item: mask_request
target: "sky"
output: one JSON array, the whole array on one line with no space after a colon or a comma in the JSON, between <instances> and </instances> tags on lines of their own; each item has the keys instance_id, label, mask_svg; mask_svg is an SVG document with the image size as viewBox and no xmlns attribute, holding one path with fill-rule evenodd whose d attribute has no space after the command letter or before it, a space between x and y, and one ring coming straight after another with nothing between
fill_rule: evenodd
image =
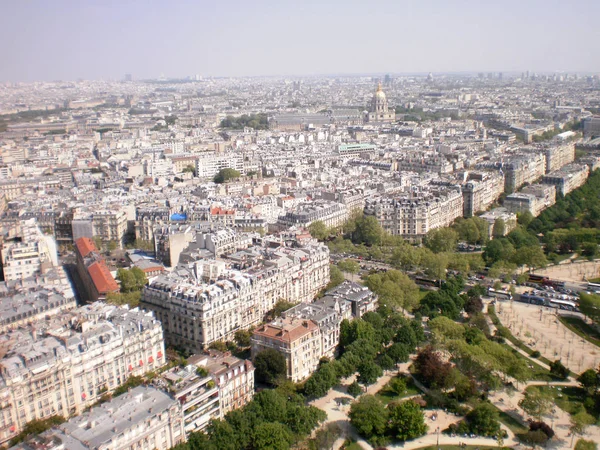
<instances>
[{"instance_id":1,"label":"sky","mask_svg":"<svg viewBox=\"0 0 600 450\"><path fill-rule=\"evenodd\" d=\"M0 37L4 43L0 68L0 81L74 80L79 79L121 79L129 72L136 80L163 76L177 78L198 74L202 76L295 76L341 74L476 72L483 71L522 72L600 72L600 0L559 1L553 0L281 0L161 0L1 0Z\"/></svg>"}]
</instances>

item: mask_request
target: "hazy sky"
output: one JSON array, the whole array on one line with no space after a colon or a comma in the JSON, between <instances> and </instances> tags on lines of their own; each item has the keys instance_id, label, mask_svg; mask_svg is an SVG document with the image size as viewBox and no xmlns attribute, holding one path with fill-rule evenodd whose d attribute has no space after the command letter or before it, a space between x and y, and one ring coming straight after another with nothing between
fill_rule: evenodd
<instances>
[{"instance_id":1,"label":"hazy sky","mask_svg":"<svg viewBox=\"0 0 600 450\"><path fill-rule=\"evenodd\" d=\"M160 76L175 77L197 74L205 76L285 75L483 71L600 71L600 0L414 0L280 0L274 1L252 0L161 0L1 0L0 33L4 49L0 66L0 80L23 81L35 80L121 78L128 72L138 79Z\"/></svg>"}]
</instances>

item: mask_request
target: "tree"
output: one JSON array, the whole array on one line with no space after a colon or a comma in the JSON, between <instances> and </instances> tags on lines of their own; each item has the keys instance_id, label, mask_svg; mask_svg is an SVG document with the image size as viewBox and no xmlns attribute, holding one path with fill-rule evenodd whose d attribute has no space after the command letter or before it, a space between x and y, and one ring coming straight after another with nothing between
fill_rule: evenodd
<instances>
[{"instance_id":1,"label":"tree","mask_svg":"<svg viewBox=\"0 0 600 450\"><path fill-rule=\"evenodd\" d=\"M63 416L51 416L45 419L35 419L29 422L27 422L20 433L11 439L9 445L13 446L25 440L32 435L36 435L40 434L49 429L60 424L64 423L66 419Z\"/></svg>"},{"instance_id":2,"label":"tree","mask_svg":"<svg viewBox=\"0 0 600 450\"><path fill-rule=\"evenodd\" d=\"M538 245L534 246L528 246L520 248L514 255L512 261L519 266L526 265L531 268L538 268L546 266L548 262L543 252L542 248Z\"/></svg>"},{"instance_id":3,"label":"tree","mask_svg":"<svg viewBox=\"0 0 600 450\"><path fill-rule=\"evenodd\" d=\"M222 169L214 176L213 181L218 184L225 183L233 179L239 178L241 176L240 172L234 169L230 168Z\"/></svg>"},{"instance_id":4,"label":"tree","mask_svg":"<svg viewBox=\"0 0 600 450\"><path fill-rule=\"evenodd\" d=\"M549 439L547 435L541 430L529 430L528 432L522 435L521 439L526 443L533 446L533 447L538 446L542 446L546 444Z\"/></svg>"},{"instance_id":5,"label":"tree","mask_svg":"<svg viewBox=\"0 0 600 450\"><path fill-rule=\"evenodd\" d=\"M387 428L388 418L388 412L381 401L377 398L371 395L363 395L356 401L352 403L349 414L351 423L355 428L359 434L369 439L375 436L382 436L385 432Z\"/></svg>"},{"instance_id":6,"label":"tree","mask_svg":"<svg viewBox=\"0 0 600 450\"><path fill-rule=\"evenodd\" d=\"M195 166L193 165L188 165L181 171L184 173L190 173L195 174Z\"/></svg>"},{"instance_id":7,"label":"tree","mask_svg":"<svg viewBox=\"0 0 600 450\"><path fill-rule=\"evenodd\" d=\"M587 427L595 423L595 418L586 412L581 410L580 412L571 416L571 423L570 430L572 434L572 442L575 435L582 435Z\"/></svg>"},{"instance_id":8,"label":"tree","mask_svg":"<svg viewBox=\"0 0 600 450\"><path fill-rule=\"evenodd\" d=\"M586 391L590 395L596 392L598 388L600 380L599 373L592 369L588 369L580 374L577 380Z\"/></svg>"},{"instance_id":9,"label":"tree","mask_svg":"<svg viewBox=\"0 0 600 450\"><path fill-rule=\"evenodd\" d=\"M363 393L363 390L358 383L358 382L355 381L349 385L347 389L348 394L352 396L353 397L357 397Z\"/></svg>"},{"instance_id":10,"label":"tree","mask_svg":"<svg viewBox=\"0 0 600 450\"><path fill-rule=\"evenodd\" d=\"M313 406L308 406L296 404L290 404L287 409L287 417L285 421L286 425L290 428L293 433L298 436L307 436L316 427L327 418L327 414L323 411Z\"/></svg>"},{"instance_id":11,"label":"tree","mask_svg":"<svg viewBox=\"0 0 600 450\"><path fill-rule=\"evenodd\" d=\"M296 305L296 304L288 301L284 299L279 299L274 306L272 310L267 313L268 320L272 320L276 318L281 317L282 313L290 309Z\"/></svg>"},{"instance_id":12,"label":"tree","mask_svg":"<svg viewBox=\"0 0 600 450\"><path fill-rule=\"evenodd\" d=\"M553 403L553 399L551 395L535 387L531 387L527 389L523 398L519 403L519 405L526 413L540 421L542 416L549 412Z\"/></svg>"},{"instance_id":13,"label":"tree","mask_svg":"<svg viewBox=\"0 0 600 450\"><path fill-rule=\"evenodd\" d=\"M355 274L359 272L360 268L360 265L355 261L350 259L347 259L340 261L337 265L339 269L343 272L351 274Z\"/></svg>"},{"instance_id":14,"label":"tree","mask_svg":"<svg viewBox=\"0 0 600 450\"><path fill-rule=\"evenodd\" d=\"M317 430L314 441L316 445L316 450L331 450L334 444L341 435L342 431L339 425L334 423L329 423L324 428Z\"/></svg>"},{"instance_id":15,"label":"tree","mask_svg":"<svg viewBox=\"0 0 600 450\"><path fill-rule=\"evenodd\" d=\"M387 348L386 353L394 362L394 363L398 364L406 362L409 360L410 352L409 348L405 344L395 343Z\"/></svg>"},{"instance_id":16,"label":"tree","mask_svg":"<svg viewBox=\"0 0 600 450\"><path fill-rule=\"evenodd\" d=\"M595 442L582 439L578 439L578 440L575 445L574 450L598 450L597 444Z\"/></svg>"},{"instance_id":17,"label":"tree","mask_svg":"<svg viewBox=\"0 0 600 450\"><path fill-rule=\"evenodd\" d=\"M480 436L488 436L493 437L498 435L501 430L498 411L494 406L486 402L482 402L467 414L466 418L469 425L469 430L473 433Z\"/></svg>"},{"instance_id":18,"label":"tree","mask_svg":"<svg viewBox=\"0 0 600 450\"><path fill-rule=\"evenodd\" d=\"M247 330L239 330L235 332L234 338L238 346L243 347L249 347L251 344L251 332Z\"/></svg>"},{"instance_id":19,"label":"tree","mask_svg":"<svg viewBox=\"0 0 600 450\"><path fill-rule=\"evenodd\" d=\"M506 231L506 226L505 221L501 218L497 218L494 223L493 227L492 234L494 238L502 237L505 235Z\"/></svg>"},{"instance_id":20,"label":"tree","mask_svg":"<svg viewBox=\"0 0 600 450\"><path fill-rule=\"evenodd\" d=\"M386 354L383 354L378 357L377 361L377 365L379 366L384 370L390 370L394 369L396 365L394 361L390 356Z\"/></svg>"},{"instance_id":21,"label":"tree","mask_svg":"<svg viewBox=\"0 0 600 450\"><path fill-rule=\"evenodd\" d=\"M477 217L473 217L466 219L458 219L455 223L453 227L457 232L460 240L465 241L470 244L485 244L488 239L488 234L489 226L486 220Z\"/></svg>"},{"instance_id":22,"label":"tree","mask_svg":"<svg viewBox=\"0 0 600 450\"><path fill-rule=\"evenodd\" d=\"M429 321L428 324L433 336L435 342L443 342L446 340L464 339L465 333L465 328L460 324L444 316L439 316Z\"/></svg>"},{"instance_id":23,"label":"tree","mask_svg":"<svg viewBox=\"0 0 600 450\"><path fill-rule=\"evenodd\" d=\"M419 289L415 282L405 274L397 270L389 270L381 275L380 273L369 275L365 282L366 286L379 296L379 304L394 308L401 308L407 310L411 310L418 305L419 297Z\"/></svg>"},{"instance_id":24,"label":"tree","mask_svg":"<svg viewBox=\"0 0 600 450\"><path fill-rule=\"evenodd\" d=\"M566 380L568 378L569 374L569 369L564 366L561 362L560 360L554 360L556 361L550 363L550 373L555 377L562 380Z\"/></svg>"},{"instance_id":25,"label":"tree","mask_svg":"<svg viewBox=\"0 0 600 450\"><path fill-rule=\"evenodd\" d=\"M439 353L430 346L420 351L415 360L414 364L416 372L420 377L420 381L428 387L440 389L443 389L447 387L450 380L451 366L449 363L443 361Z\"/></svg>"},{"instance_id":26,"label":"tree","mask_svg":"<svg viewBox=\"0 0 600 450\"><path fill-rule=\"evenodd\" d=\"M529 423L530 432L531 431L537 431L539 430L543 432L547 437L547 439L550 439L554 437L555 433L551 426L544 422L540 421L534 421Z\"/></svg>"},{"instance_id":27,"label":"tree","mask_svg":"<svg viewBox=\"0 0 600 450\"><path fill-rule=\"evenodd\" d=\"M227 421L221 420L211 420L211 421L207 430L210 436L210 441L216 448L228 450L236 450L237 446L237 435L235 431Z\"/></svg>"},{"instance_id":28,"label":"tree","mask_svg":"<svg viewBox=\"0 0 600 450\"><path fill-rule=\"evenodd\" d=\"M393 403L388 406L389 414L390 429L393 435L401 441L404 441L416 438L425 434L428 428L425 422L423 413L419 405L411 400L399 403Z\"/></svg>"},{"instance_id":29,"label":"tree","mask_svg":"<svg viewBox=\"0 0 600 450\"><path fill-rule=\"evenodd\" d=\"M377 219L372 216L364 216L356 220L356 228L353 235L355 243L363 243L370 246L382 242L383 230Z\"/></svg>"},{"instance_id":30,"label":"tree","mask_svg":"<svg viewBox=\"0 0 600 450\"><path fill-rule=\"evenodd\" d=\"M345 281L345 279L342 273L338 267L334 265L330 265L330 281L325 289L329 290L334 288L341 284L341 283Z\"/></svg>"},{"instance_id":31,"label":"tree","mask_svg":"<svg viewBox=\"0 0 600 450\"><path fill-rule=\"evenodd\" d=\"M580 295L579 308L582 313L586 316L590 318L594 323L600 322L600 296L597 295L584 293L582 292Z\"/></svg>"},{"instance_id":32,"label":"tree","mask_svg":"<svg viewBox=\"0 0 600 450\"><path fill-rule=\"evenodd\" d=\"M464 309L467 314L472 315L479 313L483 310L483 303L481 299L481 297L477 296L475 297L468 297L466 301L465 302Z\"/></svg>"},{"instance_id":33,"label":"tree","mask_svg":"<svg viewBox=\"0 0 600 450\"><path fill-rule=\"evenodd\" d=\"M147 278L145 274L139 267L134 267L130 269L118 269L117 274L117 280L119 280L121 284L120 291L123 293L140 292L147 283Z\"/></svg>"},{"instance_id":34,"label":"tree","mask_svg":"<svg viewBox=\"0 0 600 450\"><path fill-rule=\"evenodd\" d=\"M281 377L285 377L287 373L287 365L285 357L275 350L273 349L266 349L257 354L254 359L255 375L257 381L274 385L277 379Z\"/></svg>"},{"instance_id":35,"label":"tree","mask_svg":"<svg viewBox=\"0 0 600 450\"><path fill-rule=\"evenodd\" d=\"M141 291L133 291L135 292L125 293L127 294L110 292L106 296L106 302L110 304L119 305L127 305L132 308L139 306L141 298Z\"/></svg>"},{"instance_id":36,"label":"tree","mask_svg":"<svg viewBox=\"0 0 600 450\"><path fill-rule=\"evenodd\" d=\"M289 449L294 438L286 426L280 423L272 423L264 422L257 425L252 434L253 448L264 450L284 450Z\"/></svg>"},{"instance_id":37,"label":"tree","mask_svg":"<svg viewBox=\"0 0 600 450\"><path fill-rule=\"evenodd\" d=\"M530 223L534 220L534 217L531 212L527 211L517 214L517 222L521 225L522 225L526 228L528 227Z\"/></svg>"},{"instance_id":38,"label":"tree","mask_svg":"<svg viewBox=\"0 0 600 450\"><path fill-rule=\"evenodd\" d=\"M306 382L304 388L304 392L308 397L313 398L318 398L322 397L327 394L327 393L334 383L327 379L327 376L318 370L312 374L312 375Z\"/></svg>"},{"instance_id":39,"label":"tree","mask_svg":"<svg viewBox=\"0 0 600 450\"><path fill-rule=\"evenodd\" d=\"M318 240L323 241L329 236L329 231L327 227L324 222L320 221L314 221L309 225L308 229L312 237Z\"/></svg>"},{"instance_id":40,"label":"tree","mask_svg":"<svg viewBox=\"0 0 600 450\"><path fill-rule=\"evenodd\" d=\"M352 321L345 319L340 323L340 346L344 349L359 340L365 340L367 344L375 341L375 331L371 324L361 319L357 319Z\"/></svg>"},{"instance_id":41,"label":"tree","mask_svg":"<svg viewBox=\"0 0 600 450\"><path fill-rule=\"evenodd\" d=\"M447 253L441 253L435 254L432 252L427 249L424 249L428 251L423 254L421 262L421 266L425 271L426 275L433 278L437 280L446 280L446 273L449 263L449 257Z\"/></svg>"},{"instance_id":42,"label":"tree","mask_svg":"<svg viewBox=\"0 0 600 450\"><path fill-rule=\"evenodd\" d=\"M381 367L375 363L371 361L365 362L359 365L358 370L359 374L358 381L363 384L368 385L375 383L379 377L383 376L383 372Z\"/></svg>"},{"instance_id":43,"label":"tree","mask_svg":"<svg viewBox=\"0 0 600 450\"><path fill-rule=\"evenodd\" d=\"M485 261L490 265L498 261L507 261L511 259L515 253L515 250L511 242L508 239L502 238L491 240L488 244L487 244L483 254Z\"/></svg>"},{"instance_id":44,"label":"tree","mask_svg":"<svg viewBox=\"0 0 600 450\"><path fill-rule=\"evenodd\" d=\"M435 253L450 252L454 252L458 241L458 233L451 228L444 227L446 228L437 228L428 232L425 238L425 246Z\"/></svg>"}]
</instances>

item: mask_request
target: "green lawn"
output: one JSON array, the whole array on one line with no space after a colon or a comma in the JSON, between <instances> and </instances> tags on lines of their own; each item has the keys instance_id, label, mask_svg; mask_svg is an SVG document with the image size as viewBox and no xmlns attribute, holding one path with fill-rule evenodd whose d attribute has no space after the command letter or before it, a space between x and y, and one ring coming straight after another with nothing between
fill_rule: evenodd
<instances>
[{"instance_id":1,"label":"green lawn","mask_svg":"<svg viewBox=\"0 0 600 450\"><path fill-rule=\"evenodd\" d=\"M403 395L399 396L389 388L389 382L378 391L376 395L384 404L388 404L394 401L400 400L404 398L419 394L422 392L415 386L414 381L411 376L399 376L405 379L407 387L407 389Z\"/></svg>"},{"instance_id":2,"label":"green lawn","mask_svg":"<svg viewBox=\"0 0 600 450\"><path fill-rule=\"evenodd\" d=\"M530 379L536 381L553 381L554 379L550 373L549 369L546 369L540 365L533 359L527 358L520 353L515 349L507 344L502 344L507 348L517 357L525 360L531 370L532 375Z\"/></svg>"},{"instance_id":3,"label":"green lawn","mask_svg":"<svg viewBox=\"0 0 600 450\"><path fill-rule=\"evenodd\" d=\"M572 331L581 337L585 339L595 345L600 346L600 332L595 328L580 318L576 317L564 316L559 317L560 322Z\"/></svg>"},{"instance_id":4,"label":"green lawn","mask_svg":"<svg viewBox=\"0 0 600 450\"><path fill-rule=\"evenodd\" d=\"M573 415L585 409L583 403L587 395L585 391L579 387L563 386L537 386L540 390L540 391L549 393L554 399L556 406L568 413ZM598 413L594 413L593 411L587 411L590 413L598 420Z\"/></svg>"},{"instance_id":5,"label":"green lawn","mask_svg":"<svg viewBox=\"0 0 600 450\"><path fill-rule=\"evenodd\" d=\"M344 447L342 447L346 450L364 450L364 448L362 446L355 442L353 442L348 445Z\"/></svg>"},{"instance_id":6,"label":"green lawn","mask_svg":"<svg viewBox=\"0 0 600 450\"><path fill-rule=\"evenodd\" d=\"M515 435L525 433L528 431L528 427L522 423L517 419L510 415L505 412L498 409L499 415L499 420L509 428Z\"/></svg>"}]
</instances>

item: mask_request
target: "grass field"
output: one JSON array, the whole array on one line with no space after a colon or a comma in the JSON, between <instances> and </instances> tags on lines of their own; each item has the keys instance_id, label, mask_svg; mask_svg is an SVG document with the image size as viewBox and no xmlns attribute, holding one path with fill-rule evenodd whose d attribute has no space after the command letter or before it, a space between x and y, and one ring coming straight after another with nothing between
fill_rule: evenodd
<instances>
[{"instance_id":1,"label":"grass field","mask_svg":"<svg viewBox=\"0 0 600 450\"><path fill-rule=\"evenodd\" d=\"M582 319L577 317L563 316L559 317L560 322L572 331L581 337L593 344L600 347L600 332Z\"/></svg>"},{"instance_id":2,"label":"grass field","mask_svg":"<svg viewBox=\"0 0 600 450\"><path fill-rule=\"evenodd\" d=\"M409 377L403 377L406 382L407 388L404 394L399 396L389 388L390 381L378 391L376 395L384 404L388 404L394 401L400 400L404 398L408 397L422 393L415 385L412 377L408 376Z\"/></svg>"},{"instance_id":3,"label":"grass field","mask_svg":"<svg viewBox=\"0 0 600 450\"><path fill-rule=\"evenodd\" d=\"M511 430L515 435L524 433L528 431L528 427L523 423L517 419L503 411L494 405L492 405L497 411L499 416L499 420Z\"/></svg>"},{"instance_id":4,"label":"grass field","mask_svg":"<svg viewBox=\"0 0 600 450\"><path fill-rule=\"evenodd\" d=\"M586 393L582 388L566 386L559 387L553 386L537 386L540 390L540 391L548 393L553 397L555 403L559 408L572 415L585 410L583 403L586 397ZM597 414L592 414L598 419L598 415Z\"/></svg>"}]
</instances>

